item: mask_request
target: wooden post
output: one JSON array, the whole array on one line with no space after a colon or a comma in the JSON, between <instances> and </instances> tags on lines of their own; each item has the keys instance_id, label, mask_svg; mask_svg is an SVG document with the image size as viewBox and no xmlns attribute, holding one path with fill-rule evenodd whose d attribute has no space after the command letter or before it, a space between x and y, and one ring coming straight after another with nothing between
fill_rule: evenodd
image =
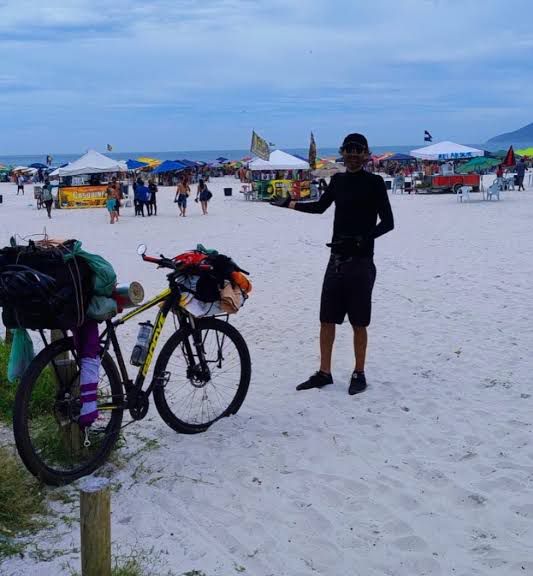
<instances>
[{"instance_id":1,"label":"wooden post","mask_svg":"<svg viewBox=\"0 0 533 576\"><path fill-rule=\"evenodd\" d=\"M68 351L59 355L55 359L55 365L59 378L67 382L72 381L74 376L77 372L78 368L74 359ZM64 446L67 451L72 450L79 451L81 448L81 438L82 434L77 422L71 422L70 425L61 427L60 429ZM64 336L62 330L51 330L51 342L61 340ZM79 379L74 383L71 392L74 396L79 395Z\"/></svg>"},{"instance_id":2,"label":"wooden post","mask_svg":"<svg viewBox=\"0 0 533 576\"><path fill-rule=\"evenodd\" d=\"M111 576L111 524L110 501L110 483L108 479L96 477L90 477L81 483L80 502L80 519L81 553L82 576Z\"/></svg>"}]
</instances>

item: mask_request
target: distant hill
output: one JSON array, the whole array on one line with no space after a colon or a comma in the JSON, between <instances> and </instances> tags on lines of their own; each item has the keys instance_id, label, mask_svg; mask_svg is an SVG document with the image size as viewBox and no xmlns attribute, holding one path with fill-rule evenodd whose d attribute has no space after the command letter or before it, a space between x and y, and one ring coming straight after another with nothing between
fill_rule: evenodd
<instances>
[{"instance_id":1,"label":"distant hill","mask_svg":"<svg viewBox=\"0 0 533 576\"><path fill-rule=\"evenodd\" d=\"M502 134L496 136L489 139L486 143L527 144L533 144L533 123L531 123L515 131Z\"/></svg>"}]
</instances>

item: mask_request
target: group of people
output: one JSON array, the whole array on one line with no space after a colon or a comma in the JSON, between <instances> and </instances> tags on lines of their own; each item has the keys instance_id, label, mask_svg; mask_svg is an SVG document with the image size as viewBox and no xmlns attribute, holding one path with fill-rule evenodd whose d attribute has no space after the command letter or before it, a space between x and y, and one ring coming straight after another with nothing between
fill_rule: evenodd
<instances>
[{"instance_id":1,"label":"group of people","mask_svg":"<svg viewBox=\"0 0 533 576\"><path fill-rule=\"evenodd\" d=\"M177 186L174 202L177 203L179 210L179 216L184 217L186 216L187 205L187 201L191 193L191 189L187 177L183 176ZM200 178L197 188L197 194L194 202L200 202L203 215L208 215L208 204L212 197L212 193L208 188L204 180Z\"/></svg>"},{"instance_id":2,"label":"group of people","mask_svg":"<svg viewBox=\"0 0 533 576\"><path fill-rule=\"evenodd\" d=\"M111 182L108 185L106 191L106 207L110 215L110 224L113 224L119 220L120 210L120 203L122 198L122 194L120 188L120 183L118 182L116 177L113 177Z\"/></svg>"},{"instance_id":3,"label":"group of people","mask_svg":"<svg viewBox=\"0 0 533 576\"><path fill-rule=\"evenodd\" d=\"M149 179L148 186L145 186L144 181L139 177L133 185L134 197L135 216L141 215L143 218L145 207L147 212L147 216L157 215L157 195L158 189L157 185L153 179Z\"/></svg>"}]
</instances>

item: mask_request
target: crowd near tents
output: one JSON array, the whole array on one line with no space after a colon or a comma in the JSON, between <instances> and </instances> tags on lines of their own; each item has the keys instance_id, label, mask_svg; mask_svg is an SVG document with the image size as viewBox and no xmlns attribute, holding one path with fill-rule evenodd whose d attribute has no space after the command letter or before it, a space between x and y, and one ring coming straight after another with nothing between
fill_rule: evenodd
<instances>
[{"instance_id":1,"label":"crowd near tents","mask_svg":"<svg viewBox=\"0 0 533 576\"><path fill-rule=\"evenodd\" d=\"M48 177L65 192L64 196L104 196L103 186L114 176L119 180L133 182L140 178L145 180L152 179L159 185L175 185L183 176L193 183L202 178L207 180L211 177L234 175L242 182L248 184L254 199L267 199L288 193L299 199L316 197L317 179L325 179L345 170L342 158L313 158L313 170L307 158L276 149L270 151L268 159L251 156L235 159L219 156L210 163L184 158L164 160L149 156L117 160L93 150L89 150L73 162L53 168L48 164L36 162L28 166L8 166L0 164L0 179L18 181L22 177L26 182L41 183ZM520 157L533 161L533 147L513 151L513 149L491 152L449 141L442 141L411 150L409 154L394 151L371 155L368 168L389 177L409 177L419 175L421 188L433 188L429 177L456 174L481 174L495 170L500 164L512 168Z\"/></svg>"}]
</instances>

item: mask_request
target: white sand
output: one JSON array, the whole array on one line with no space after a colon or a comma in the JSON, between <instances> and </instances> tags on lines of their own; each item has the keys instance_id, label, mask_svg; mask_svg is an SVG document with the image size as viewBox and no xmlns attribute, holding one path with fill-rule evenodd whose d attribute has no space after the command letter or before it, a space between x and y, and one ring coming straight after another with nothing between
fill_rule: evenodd
<instances>
[{"instance_id":1,"label":"white sand","mask_svg":"<svg viewBox=\"0 0 533 576\"><path fill-rule=\"evenodd\" d=\"M346 390L353 365L350 328L346 324L339 330L334 359L335 385L323 391L295 392L295 386L318 368L317 313L322 275L327 259L333 209L318 217L243 201L238 194L226 201L221 192L223 185L239 186L236 179L212 181L215 195L206 218L192 202L188 218L177 218L171 190L159 192L159 217L136 219L129 208L118 225L109 226L104 210L56 211L51 221L30 205L31 197L16 198L13 185L0 185L0 241L3 246L11 233L30 234L46 228L51 236L82 238L86 249L100 252L112 261L123 281L140 280L150 294L165 285L164 273L137 259L136 245L144 241L152 254L174 255L201 242L230 255L253 275L254 294L234 321L252 350L253 376L249 394L239 414L196 436L178 435L164 425L152 405L147 419L126 429L127 448L121 452L129 457L143 446L138 436L157 439L160 445L116 466L105 466L117 488L112 497L114 542L124 547L138 545L162 551L162 562L177 574L196 569L210 576L225 576L242 572L256 576L352 575L363 576L469 576L533 574L533 525L532 366L533 190L503 193L503 201L458 203L453 195L391 197L397 229L376 242L377 279L367 365L368 391L350 398ZM29 558L8 560L0 569L1 574L64 575L64 561L79 565L75 553L44 563ZM78 524L71 528L60 523L42 535L42 545L64 550L78 546ZM128 355L137 325L123 328ZM55 505L61 514L73 514L68 506Z\"/></svg>"}]
</instances>

